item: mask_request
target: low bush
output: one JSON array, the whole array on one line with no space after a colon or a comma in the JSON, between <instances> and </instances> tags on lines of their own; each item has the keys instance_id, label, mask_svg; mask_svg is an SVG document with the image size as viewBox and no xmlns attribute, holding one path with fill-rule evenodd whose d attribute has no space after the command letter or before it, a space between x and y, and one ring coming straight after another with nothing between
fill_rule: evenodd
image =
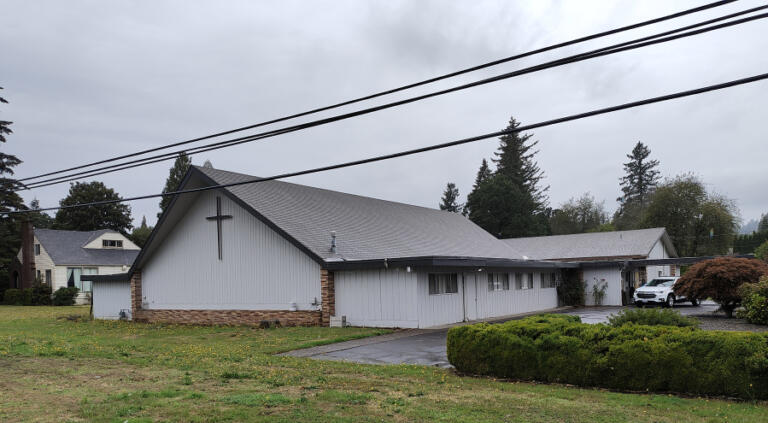
<instances>
[{"instance_id":1,"label":"low bush","mask_svg":"<svg viewBox=\"0 0 768 423\"><path fill-rule=\"evenodd\" d=\"M53 293L52 300L52 304L55 306L70 306L75 304L75 298L80 290L75 287L61 287Z\"/></svg>"},{"instance_id":2,"label":"low bush","mask_svg":"<svg viewBox=\"0 0 768 423\"><path fill-rule=\"evenodd\" d=\"M661 325L683 327L697 327L700 322L694 318L683 316L678 312L670 309L631 309L624 310L617 314L609 316L609 324L614 327L617 327L632 323L640 325L645 325L656 326Z\"/></svg>"},{"instance_id":3,"label":"low bush","mask_svg":"<svg viewBox=\"0 0 768 423\"><path fill-rule=\"evenodd\" d=\"M559 301L561 305L568 306L583 306L585 303L585 292L586 284L579 278L579 274L572 269L565 269L563 272L563 280L556 288Z\"/></svg>"},{"instance_id":4,"label":"low bush","mask_svg":"<svg viewBox=\"0 0 768 423\"><path fill-rule=\"evenodd\" d=\"M30 305L51 305L52 301L52 289L50 285L43 283L36 283L31 289L29 287Z\"/></svg>"},{"instance_id":5,"label":"low bush","mask_svg":"<svg viewBox=\"0 0 768 423\"><path fill-rule=\"evenodd\" d=\"M692 327L655 326L629 324L617 327L584 324L567 316L555 315L544 315L497 324L484 323L453 328L448 331L447 348L449 361L460 372L521 380L531 380L636 391L675 392L702 395L720 395L751 399L768 399L768 333L751 333L699 330Z\"/></svg>"},{"instance_id":6,"label":"low bush","mask_svg":"<svg viewBox=\"0 0 768 423\"><path fill-rule=\"evenodd\" d=\"M24 291L20 289L10 288L5 291L3 299L3 304L8 305L24 305Z\"/></svg>"},{"instance_id":7,"label":"low bush","mask_svg":"<svg viewBox=\"0 0 768 423\"><path fill-rule=\"evenodd\" d=\"M739 317L745 318L749 322L755 324L768 325L768 277L762 277L758 283L749 283L742 285L741 290L743 310L739 311Z\"/></svg>"}]
</instances>

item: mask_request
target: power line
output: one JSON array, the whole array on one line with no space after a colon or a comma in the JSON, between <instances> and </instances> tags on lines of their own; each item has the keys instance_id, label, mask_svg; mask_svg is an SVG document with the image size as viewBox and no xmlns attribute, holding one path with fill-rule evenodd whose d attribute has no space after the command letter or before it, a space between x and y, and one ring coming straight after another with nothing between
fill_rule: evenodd
<instances>
[{"instance_id":1,"label":"power line","mask_svg":"<svg viewBox=\"0 0 768 423\"><path fill-rule=\"evenodd\" d=\"M446 74L346 101L262 122L204 136L143 150L138 152L114 157L78 166L20 179L19 181L31 180L119 160L153 152L235 133L329 110L395 93L483 69L538 54L560 48L650 25L725 5L737 0L722 0L660 17L559 43L456 71Z\"/></svg>"},{"instance_id":2,"label":"power line","mask_svg":"<svg viewBox=\"0 0 768 423\"><path fill-rule=\"evenodd\" d=\"M487 139L586 118L647 105L700 94L764 80L768 79L768 72L757 75L694 89L650 98L609 107L576 114L518 127L514 129L503 130L476 136L428 146L399 152L305 170L275 175L270 177L249 179L249 180L156 194L152 194L114 200L108 200L31 210L6 211L0 213L8 215L92 206L97 206L175 195L185 194L232 187L311 174L398 158L475 142Z\"/></svg>"},{"instance_id":3,"label":"power line","mask_svg":"<svg viewBox=\"0 0 768 423\"><path fill-rule=\"evenodd\" d=\"M339 115L265 132L187 149L162 154L52 178L30 184L23 189L39 188L103 174L115 172L172 159L180 153L191 155L219 149L272 137L363 115L449 93L495 82L559 66L675 40L729 27L768 17L768 13L761 14L681 33L686 30L706 25L768 8L768 4L728 15L645 37L585 52L474 82L414 97Z\"/></svg>"}]
</instances>

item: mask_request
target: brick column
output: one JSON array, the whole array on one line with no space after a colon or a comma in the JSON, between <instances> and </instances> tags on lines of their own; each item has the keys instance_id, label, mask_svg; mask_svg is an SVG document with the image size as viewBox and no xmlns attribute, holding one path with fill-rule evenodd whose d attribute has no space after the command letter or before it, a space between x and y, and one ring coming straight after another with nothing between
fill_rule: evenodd
<instances>
[{"instance_id":1,"label":"brick column","mask_svg":"<svg viewBox=\"0 0 768 423\"><path fill-rule=\"evenodd\" d=\"M330 317L335 315L335 292L334 273L325 269L321 269L321 305L322 309L321 320L321 325L326 326L330 326Z\"/></svg>"},{"instance_id":2,"label":"brick column","mask_svg":"<svg viewBox=\"0 0 768 423\"><path fill-rule=\"evenodd\" d=\"M142 306L142 292L141 275L141 271L136 271L131 277L130 281L131 303L131 310L132 316L135 320L137 317L137 311L141 310Z\"/></svg>"}]
</instances>

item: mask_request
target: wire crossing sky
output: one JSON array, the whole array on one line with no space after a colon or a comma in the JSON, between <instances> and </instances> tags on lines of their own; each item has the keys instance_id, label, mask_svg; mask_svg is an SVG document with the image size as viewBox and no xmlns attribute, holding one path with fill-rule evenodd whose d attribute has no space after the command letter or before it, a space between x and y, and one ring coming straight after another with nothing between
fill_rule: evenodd
<instances>
[{"instance_id":1,"label":"wire crossing sky","mask_svg":"<svg viewBox=\"0 0 768 423\"><path fill-rule=\"evenodd\" d=\"M701 6L700 1L642 2L582 1L578 2L532 1L336 1L260 3L236 0L220 6L197 0L156 2L151 4L89 1L65 4L59 2L8 0L2 12L9 17L0 28L0 74L8 104L0 108L0 118L15 122L3 151L25 160L15 171L20 176L36 175L164 145L170 140L190 139L218 128L237 128L259 116L286 116L339 99L347 99L400 86L404 81L419 81L536 48ZM217 168L257 175L276 175L288 169L310 169L324 163L341 163L413 148L417 143L461 138L504 128L511 115L524 124L613 104L762 73L768 68L768 27L764 20L520 77L280 136L280 142L256 142L194 155L195 165L209 159ZM768 101L761 83L688 99L534 130L534 139L540 141L537 161L545 172L552 207L588 191L615 210L624 158L638 140L649 146L665 177L693 171L705 181L710 190L735 199L745 221L765 213L768 202L764 116ZM490 158L499 144L490 140L334 172L290 178L294 182L435 208L447 182L455 182L465 200L482 158ZM741 0L670 21L478 71L390 96L392 101L489 77L766 4L762 1ZM95 177L127 198L162 190L169 164L160 164ZM67 195L67 183L23 192L26 203L36 198L44 205L56 204ZM134 221L146 215L151 225L159 207L153 201L132 203ZM342 106L337 113L347 113L357 108ZM317 113L318 120L331 116L329 111Z\"/></svg>"}]
</instances>

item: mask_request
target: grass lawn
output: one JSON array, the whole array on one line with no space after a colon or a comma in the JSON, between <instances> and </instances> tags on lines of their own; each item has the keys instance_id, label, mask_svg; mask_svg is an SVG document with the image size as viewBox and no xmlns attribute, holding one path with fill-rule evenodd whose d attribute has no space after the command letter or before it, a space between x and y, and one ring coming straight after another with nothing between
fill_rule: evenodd
<instances>
[{"instance_id":1,"label":"grass lawn","mask_svg":"<svg viewBox=\"0 0 768 423\"><path fill-rule=\"evenodd\" d=\"M0 421L52 421L142 422L163 421L205 422L244 421L394 421L649 422L768 421L768 404L685 398L663 395L635 395L559 386L501 382L488 379L455 376L451 371L419 366L381 366L352 364L273 356L277 352L384 333L376 329L287 328L263 330L246 327L201 327L156 325L86 320L86 307L1 307L0 312Z\"/></svg>"}]
</instances>

